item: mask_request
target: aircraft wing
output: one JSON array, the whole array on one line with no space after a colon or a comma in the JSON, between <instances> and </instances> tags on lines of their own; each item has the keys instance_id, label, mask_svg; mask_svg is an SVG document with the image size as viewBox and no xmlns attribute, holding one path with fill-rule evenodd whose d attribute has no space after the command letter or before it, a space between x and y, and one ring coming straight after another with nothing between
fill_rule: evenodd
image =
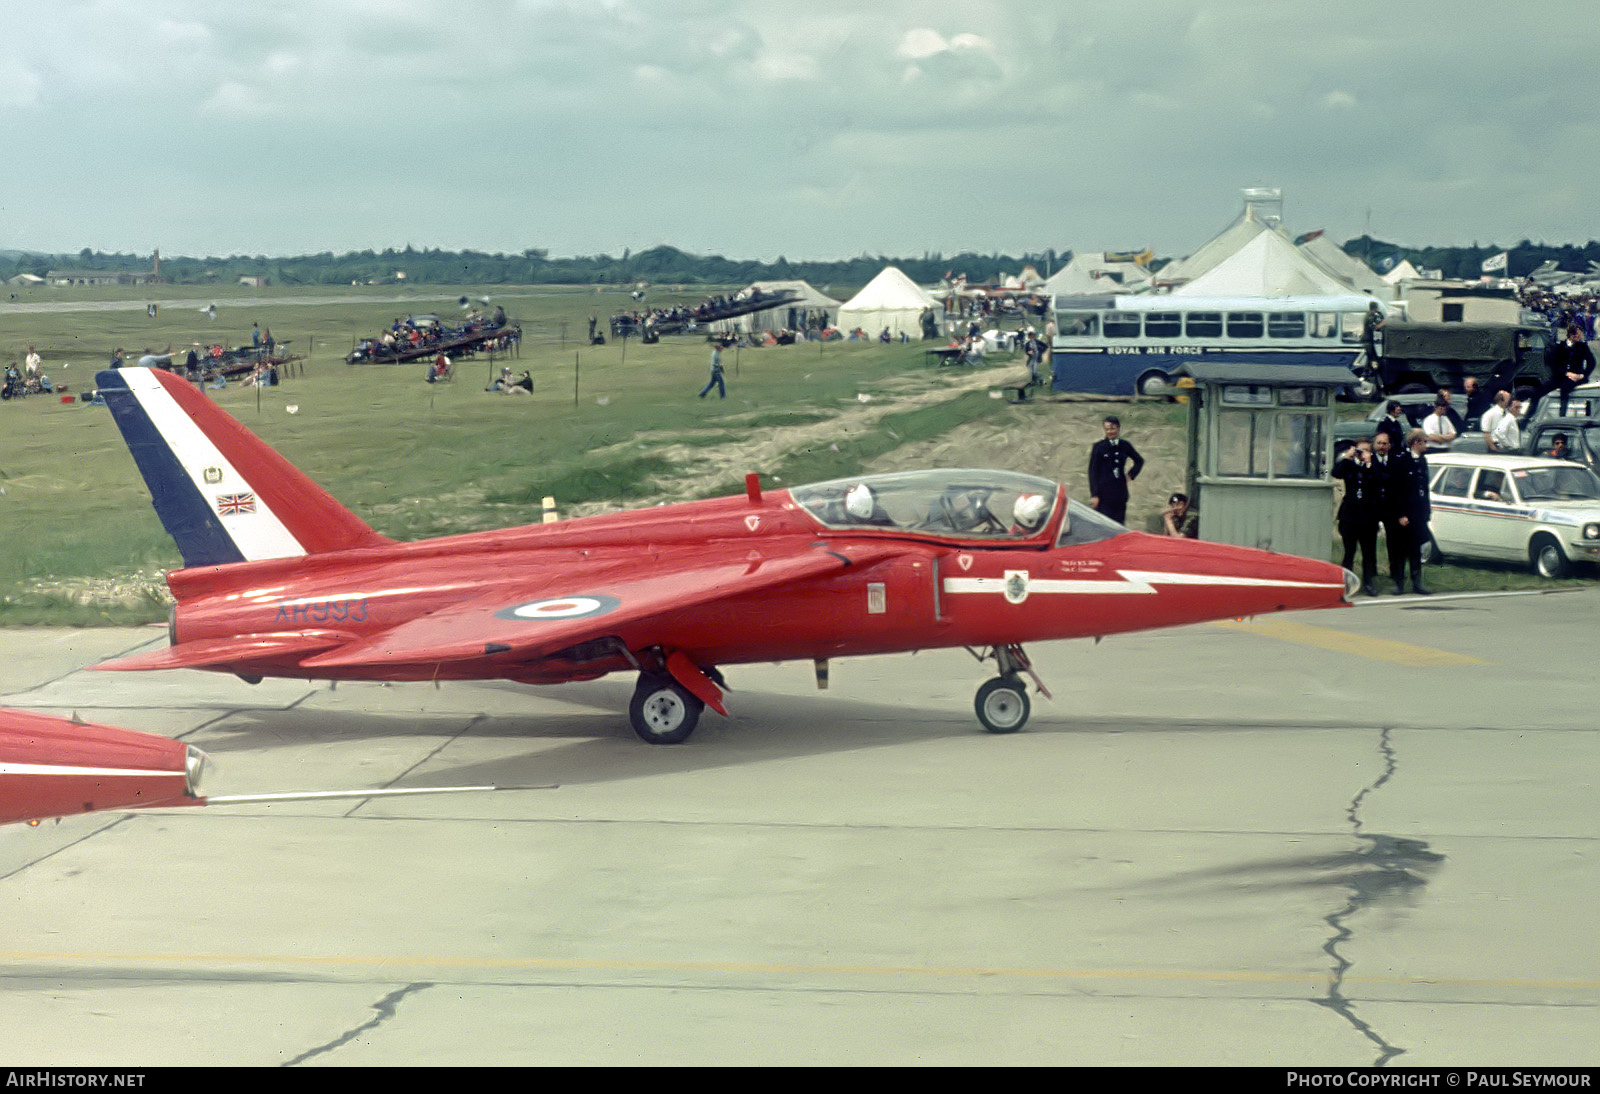
<instances>
[{"instance_id":1,"label":"aircraft wing","mask_svg":"<svg viewBox=\"0 0 1600 1094\"><path fill-rule=\"evenodd\" d=\"M230 667L253 662L285 662L309 654L329 650L354 640L354 635L329 631L292 632L244 635L236 637L199 640L89 666L94 671L140 671L161 669Z\"/></svg>"},{"instance_id":2,"label":"aircraft wing","mask_svg":"<svg viewBox=\"0 0 1600 1094\"><path fill-rule=\"evenodd\" d=\"M517 660L535 659L681 609L695 607L876 562L901 551L892 544L827 548L817 543L795 553L707 557L705 550L678 550L600 572L575 573L558 589L543 580L537 588L503 584L484 594L302 661L304 669L460 661L502 656Z\"/></svg>"}]
</instances>

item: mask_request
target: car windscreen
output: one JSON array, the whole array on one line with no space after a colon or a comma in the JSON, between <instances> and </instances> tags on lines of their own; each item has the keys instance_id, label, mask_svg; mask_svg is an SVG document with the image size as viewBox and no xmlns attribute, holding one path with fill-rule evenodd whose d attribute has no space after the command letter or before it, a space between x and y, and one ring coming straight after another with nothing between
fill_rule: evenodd
<instances>
[{"instance_id":1,"label":"car windscreen","mask_svg":"<svg viewBox=\"0 0 1600 1094\"><path fill-rule=\"evenodd\" d=\"M1582 466L1562 467L1518 468L1511 473L1523 502L1589 500L1600 501L1600 479L1591 471Z\"/></svg>"}]
</instances>

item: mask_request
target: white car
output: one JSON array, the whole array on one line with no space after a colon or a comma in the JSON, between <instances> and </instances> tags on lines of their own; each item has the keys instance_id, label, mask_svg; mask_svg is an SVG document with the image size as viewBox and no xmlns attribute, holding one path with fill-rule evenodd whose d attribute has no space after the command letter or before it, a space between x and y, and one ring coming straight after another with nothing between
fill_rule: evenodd
<instances>
[{"instance_id":1,"label":"white car","mask_svg":"<svg viewBox=\"0 0 1600 1094\"><path fill-rule=\"evenodd\" d=\"M1526 563L1547 579L1567 576L1574 562L1600 562L1600 477L1581 464L1554 459L1506 455L1450 452L1429 455L1432 547L1431 553Z\"/></svg>"}]
</instances>

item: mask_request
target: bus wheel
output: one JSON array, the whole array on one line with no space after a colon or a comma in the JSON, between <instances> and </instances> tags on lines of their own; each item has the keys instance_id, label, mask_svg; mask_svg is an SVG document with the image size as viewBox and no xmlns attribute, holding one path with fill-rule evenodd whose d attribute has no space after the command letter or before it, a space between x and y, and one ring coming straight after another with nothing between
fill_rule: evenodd
<instances>
[{"instance_id":1,"label":"bus wheel","mask_svg":"<svg viewBox=\"0 0 1600 1094\"><path fill-rule=\"evenodd\" d=\"M1164 396L1170 394L1171 384L1170 379L1165 373L1158 371L1152 371L1144 374L1137 381L1136 388L1139 394L1147 396Z\"/></svg>"}]
</instances>

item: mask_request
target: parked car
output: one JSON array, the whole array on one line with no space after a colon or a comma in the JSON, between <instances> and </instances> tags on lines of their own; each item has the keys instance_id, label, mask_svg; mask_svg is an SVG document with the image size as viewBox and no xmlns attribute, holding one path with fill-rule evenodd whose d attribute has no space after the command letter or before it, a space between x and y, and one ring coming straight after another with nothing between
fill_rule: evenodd
<instances>
[{"instance_id":1,"label":"parked car","mask_svg":"<svg viewBox=\"0 0 1600 1094\"><path fill-rule=\"evenodd\" d=\"M1567 576L1574 562L1600 562L1600 477L1579 463L1543 458L1453 451L1429 455L1432 544L1425 547L1425 560L1436 561L1442 555L1527 563L1540 576L1551 578Z\"/></svg>"},{"instance_id":2,"label":"parked car","mask_svg":"<svg viewBox=\"0 0 1600 1094\"><path fill-rule=\"evenodd\" d=\"M1566 459L1583 465L1600 475L1600 417L1552 417L1533 420L1521 429L1522 444L1514 454L1554 458L1552 450L1556 437L1564 437L1566 442ZM1471 432L1459 437L1450 446L1450 452L1483 453L1488 449L1481 432Z\"/></svg>"},{"instance_id":3,"label":"parked car","mask_svg":"<svg viewBox=\"0 0 1600 1094\"><path fill-rule=\"evenodd\" d=\"M1425 393L1406 393L1394 395L1379 400L1365 418L1336 421L1334 428L1334 450L1336 455L1354 442L1363 438L1370 438L1376 431L1378 425L1387 414L1387 404L1392 400L1402 405L1402 415L1408 423L1408 428L1419 427L1424 418L1431 414L1437 395L1437 390Z\"/></svg>"}]
</instances>

